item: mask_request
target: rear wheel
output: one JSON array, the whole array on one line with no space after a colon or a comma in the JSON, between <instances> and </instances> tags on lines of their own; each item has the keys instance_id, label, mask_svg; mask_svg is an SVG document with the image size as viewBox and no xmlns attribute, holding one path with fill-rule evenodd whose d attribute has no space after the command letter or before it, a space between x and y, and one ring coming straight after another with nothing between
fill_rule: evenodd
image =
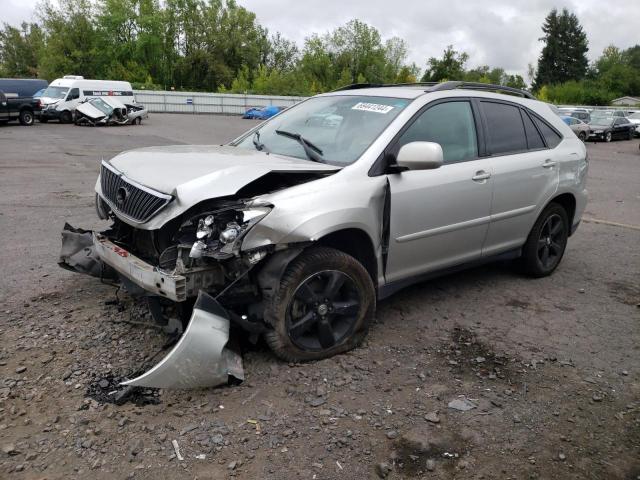
<instances>
[{"instance_id":1,"label":"rear wheel","mask_svg":"<svg viewBox=\"0 0 640 480\"><path fill-rule=\"evenodd\" d=\"M373 283L366 269L354 258L338 250L320 247L306 250L288 266L275 293L268 301L265 310L265 319L274 329L265 334L266 341L277 356L287 361L306 361L326 358L349 350L359 345L366 335L375 311L375 293Z\"/></svg>"},{"instance_id":2,"label":"rear wheel","mask_svg":"<svg viewBox=\"0 0 640 480\"><path fill-rule=\"evenodd\" d=\"M66 124L70 123L74 120L70 111L65 111L60 114L60 122Z\"/></svg>"},{"instance_id":3,"label":"rear wheel","mask_svg":"<svg viewBox=\"0 0 640 480\"><path fill-rule=\"evenodd\" d=\"M551 203L541 214L534 225L523 248L522 262L525 272L535 277L549 276L558 266L563 256L568 239L569 225L568 217L564 207L556 203Z\"/></svg>"},{"instance_id":4,"label":"rear wheel","mask_svg":"<svg viewBox=\"0 0 640 480\"><path fill-rule=\"evenodd\" d=\"M21 125L28 126L32 126L34 123L34 115L32 111L26 109L19 112L19 121Z\"/></svg>"}]
</instances>

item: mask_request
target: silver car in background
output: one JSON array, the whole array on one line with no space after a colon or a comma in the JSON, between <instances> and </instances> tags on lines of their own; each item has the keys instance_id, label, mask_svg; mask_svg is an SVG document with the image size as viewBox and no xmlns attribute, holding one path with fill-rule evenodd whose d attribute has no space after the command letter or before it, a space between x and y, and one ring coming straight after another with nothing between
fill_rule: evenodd
<instances>
[{"instance_id":1,"label":"silver car in background","mask_svg":"<svg viewBox=\"0 0 640 480\"><path fill-rule=\"evenodd\" d=\"M590 125L577 118L570 116L564 116L560 118L568 125L578 138L584 142L589 136L591 130Z\"/></svg>"},{"instance_id":2,"label":"silver car in background","mask_svg":"<svg viewBox=\"0 0 640 480\"><path fill-rule=\"evenodd\" d=\"M322 359L353 348L363 340L374 316L377 301L406 286L434 276L499 259L517 259L526 273L534 277L550 275L561 261L570 235L577 229L587 201L586 183L588 164L585 146L550 108L524 91L493 85L447 82L435 85L354 86L310 98L259 125L225 146L166 146L127 151L103 163L96 187L96 207L99 217L111 223L102 233L65 227L61 265L71 269L119 280L131 294L148 297L154 317L162 319L162 311L180 311L187 328L179 343L158 366L129 384L161 387L210 385L215 381L204 377L227 371L224 346L232 324L254 339L262 334L277 356L289 362Z\"/></svg>"}]
</instances>

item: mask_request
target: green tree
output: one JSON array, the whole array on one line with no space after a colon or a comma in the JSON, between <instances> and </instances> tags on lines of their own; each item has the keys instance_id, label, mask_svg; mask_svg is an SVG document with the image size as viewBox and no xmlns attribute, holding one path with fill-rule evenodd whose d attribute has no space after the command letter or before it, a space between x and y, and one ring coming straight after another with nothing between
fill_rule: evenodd
<instances>
[{"instance_id":1,"label":"green tree","mask_svg":"<svg viewBox=\"0 0 640 480\"><path fill-rule=\"evenodd\" d=\"M3 27L0 31L0 74L4 76L13 77L39 77L39 57L44 46L44 35L41 28L36 24L23 22L19 29L11 26L5 23Z\"/></svg>"},{"instance_id":2,"label":"green tree","mask_svg":"<svg viewBox=\"0 0 640 480\"><path fill-rule=\"evenodd\" d=\"M445 50L441 59L432 57L427 61L427 67L422 79L423 82L438 82L446 80L460 80L464 79L465 73L465 65L468 59L468 54L464 52L457 52L450 44Z\"/></svg>"},{"instance_id":3,"label":"green tree","mask_svg":"<svg viewBox=\"0 0 640 480\"><path fill-rule=\"evenodd\" d=\"M53 5L50 1L46 0L41 6L39 14L46 41L40 59L39 71L44 78L53 79L68 74L79 74L89 78L96 78L99 73L100 55L98 54L96 29L92 22L95 12L95 5L88 0L60 0L57 5Z\"/></svg>"},{"instance_id":4,"label":"green tree","mask_svg":"<svg viewBox=\"0 0 640 480\"><path fill-rule=\"evenodd\" d=\"M534 84L536 89L544 85L551 85L584 78L587 71L588 63L586 55L588 51L588 44L587 37L576 15L564 8L560 14L554 8L546 17L542 27L544 36L540 39L544 44L538 63Z\"/></svg>"}]
</instances>

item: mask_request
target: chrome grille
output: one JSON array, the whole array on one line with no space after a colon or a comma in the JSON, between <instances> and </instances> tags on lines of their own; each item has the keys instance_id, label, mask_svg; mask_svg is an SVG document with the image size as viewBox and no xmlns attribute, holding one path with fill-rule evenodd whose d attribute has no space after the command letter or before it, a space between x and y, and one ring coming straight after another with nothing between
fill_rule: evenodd
<instances>
[{"instance_id":1,"label":"chrome grille","mask_svg":"<svg viewBox=\"0 0 640 480\"><path fill-rule=\"evenodd\" d=\"M172 197L163 193L157 192L136 183L128 179L107 164L103 162L101 170L101 188L104 199L114 211L119 213L131 220L139 223L143 223L147 221L161 209L168 204Z\"/></svg>"}]
</instances>

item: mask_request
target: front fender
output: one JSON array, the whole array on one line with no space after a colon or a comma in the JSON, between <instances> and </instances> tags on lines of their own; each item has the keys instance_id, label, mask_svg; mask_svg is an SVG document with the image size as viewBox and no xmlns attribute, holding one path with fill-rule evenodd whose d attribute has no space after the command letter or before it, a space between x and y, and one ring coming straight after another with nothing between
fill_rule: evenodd
<instances>
[{"instance_id":1,"label":"front fender","mask_svg":"<svg viewBox=\"0 0 640 480\"><path fill-rule=\"evenodd\" d=\"M350 228L362 230L370 237L375 249L380 245L382 230L382 217L385 193L386 177L380 177L368 177L361 182L326 182L329 178L315 182L313 190L305 191L305 184L294 188L295 194L265 196L263 199L274 206L273 210L247 233L242 244L242 251L272 245L315 241L333 232ZM325 188L318 188L318 184L325 182Z\"/></svg>"}]
</instances>

